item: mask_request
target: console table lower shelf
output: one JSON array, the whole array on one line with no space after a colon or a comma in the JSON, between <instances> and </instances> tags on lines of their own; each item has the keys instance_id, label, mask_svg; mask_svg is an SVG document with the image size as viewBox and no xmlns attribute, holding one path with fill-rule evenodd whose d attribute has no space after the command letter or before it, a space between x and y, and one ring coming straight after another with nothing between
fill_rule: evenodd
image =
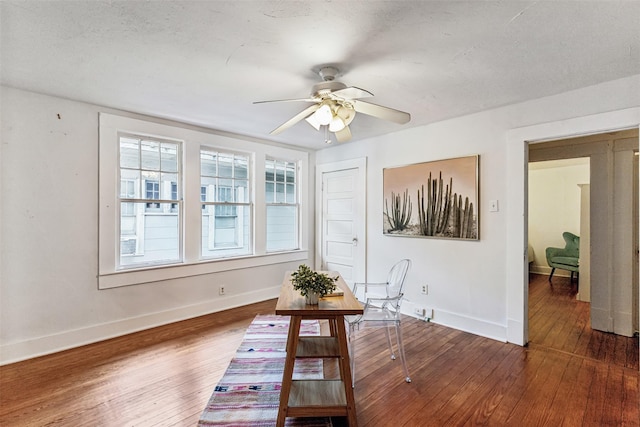
<instances>
[{"instance_id":1,"label":"console table lower shelf","mask_svg":"<svg viewBox=\"0 0 640 427\"><path fill-rule=\"evenodd\" d=\"M340 416L346 417L350 427L357 427L354 393L352 386L348 346L344 316L362 314L363 308L350 291L340 276L338 284L345 291L343 296L322 298L317 306L305 305L304 298L294 291L290 282L290 277L286 275L276 307L276 314L291 316L287 342L287 354L285 362L277 422L276 427L284 427L286 417L307 417ZM296 359L303 358L337 358L339 368L340 378L334 379L294 380L292 376ZM302 319L327 320L329 325L330 336L299 336Z\"/></svg>"}]
</instances>

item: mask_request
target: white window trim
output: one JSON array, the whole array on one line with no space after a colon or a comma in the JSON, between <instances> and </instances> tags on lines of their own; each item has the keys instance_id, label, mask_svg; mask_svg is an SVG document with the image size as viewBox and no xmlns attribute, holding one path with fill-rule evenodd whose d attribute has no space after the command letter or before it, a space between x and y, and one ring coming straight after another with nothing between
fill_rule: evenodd
<instances>
[{"instance_id":1,"label":"white window trim","mask_svg":"<svg viewBox=\"0 0 640 427\"><path fill-rule=\"evenodd\" d=\"M281 161L293 163L295 164L296 170L295 184L296 188L295 195L296 199L296 203L277 202L273 201L269 202L265 201L265 209L270 206L293 206L297 208L297 217L296 217L298 232L298 243L299 249L303 247L301 235L302 235L302 220L303 216L302 207L302 198L304 193L301 193L301 187L299 183L301 179L302 171L305 170L300 163L296 159L288 158L277 158L273 156L267 156L264 161ZM277 249L269 251L266 253L275 254L295 249L287 249L283 250ZM275 179L273 182L274 186L276 185ZM263 195L264 193L264 185L263 187ZM266 211L265 213L265 219L266 217Z\"/></svg>"},{"instance_id":2,"label":"white window trim","mask_svg":"<svg viewBox=\"0 0 640 427\"><path fill-rule=\"evenodd\" d=\"M300 260L308 259L309 199L309 154L305 151L271 145L228 136L104 113L100 113L99 146L100 163L99 172L99 272L98 279L99 289L104 289L173 279ZM117 246L120 239L118 227L119 205L116 200L119 183L118 162L118 136L120 132L165 139L183 140L183 165L184 207L188 203L199 208L185 208L183 214L184 242L182 263L120 271L116 270L117 262ZM253 217L253 234L254 254L246 256L223 259L200 259L200 223L201 217L199 160L201 147L253 153L253 181L255 210ZM300 229L301 249L282 253L266 253L266 209L264 192L254 190L264 187L264 168L265 158L290 158L299 162L302 172L299 177Z\"/></svg>"}]
</instances>

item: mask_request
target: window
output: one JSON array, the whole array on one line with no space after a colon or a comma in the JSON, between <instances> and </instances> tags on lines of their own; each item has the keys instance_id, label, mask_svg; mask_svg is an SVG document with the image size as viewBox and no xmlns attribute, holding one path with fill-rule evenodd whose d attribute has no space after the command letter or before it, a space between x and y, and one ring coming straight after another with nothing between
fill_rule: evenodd
<instances>
[{"instance_id":1,"label":"window","mask_svg":"<svg viewBox=\"0 0 640 427\"><path fill-rule=\"evenodd\" d=\"M99 266L98 285L101 289L203 275L212 273L308 259L307 245L310 213L306 207L310 188L303 175L308 168L309 154L305 151L271 145L215 133L100 113L99 162Z\"/></svg>"},{"instance_id":2,"label":"window","mask_svg":"<svg viewBox=\"0 0 640 427\"><path fill-rule=\"evenodd\" d=\"M271 159L267 159L265 165L265 190L266 212L266 248L268 252L278 251L299 249L299 228L298 224L299 210L297 191L297 166L295 162Z\"/></svg>"},{"instance_id":3,"label":"window","mask_svg":"<svg viewBox=\"0 0 640 427\"><path fill-rule=\"evenodd\" d=\"M160 140L122 133L119 137L120 211L119 225L120 233L119 268L126 268L176 262L180 261L180 218L174 210L178 203L179 161L180 143Z\"/></svg>"},{"instance_id":4,"label":"window","mask_svg":"<svg viewBox=\"0 0 640 427\"><path fill-rule=\"evenodd\" d=\"M244 255L249 254L251 250L251 228L252 206L250 202L249 156L245 154L219 152L208 149L202 149L200 156L201 180L200 184L201 192L201 199L204 195L201 227L202 237L202 245L201 254L202 258L211 258Z\"/></svg>"},{"instance_id":5,"label":"window","mask_svg":"<svg viewBox=\"0 0 640 427\"><path fill-rule=\"evenodd\" d=\"M145 198L149 200L156 200L160 199L159 182L152 180L150 180L145 182L146 187ZM159 209L160 207L159 203L147 203L145 207L153 209L154 208Z\"/></svg>"}]
</instances>

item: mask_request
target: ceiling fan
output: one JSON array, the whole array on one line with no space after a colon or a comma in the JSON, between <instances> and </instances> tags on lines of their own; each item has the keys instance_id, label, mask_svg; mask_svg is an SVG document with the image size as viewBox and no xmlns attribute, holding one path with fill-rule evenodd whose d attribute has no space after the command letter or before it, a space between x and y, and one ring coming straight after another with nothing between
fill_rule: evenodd
<instances>
[{"instance_id":1,"label":"ceiling fan","mask_svg":"<svg viewBox=\"0 0 640 427\"><path fill-rule=\"evenodd\" d=\"M363 101L360 99L373 96L372 92L356 87L348 87L344 84L334 80L340 70L331 66L325 66L318 71L323 82L313 85L310 98L290 99L254 102L254 104L278 102L309 102L311 105L269 133L273 135L278 134L304 119L318 131L324 126L325 131L333 132L338 142L348 141L351 137L349 125L353 120L357 112L401 124L408 123L411 117L409 113ZM327 142L331 141L327 137Z\"/></svg>"}]
</instances>

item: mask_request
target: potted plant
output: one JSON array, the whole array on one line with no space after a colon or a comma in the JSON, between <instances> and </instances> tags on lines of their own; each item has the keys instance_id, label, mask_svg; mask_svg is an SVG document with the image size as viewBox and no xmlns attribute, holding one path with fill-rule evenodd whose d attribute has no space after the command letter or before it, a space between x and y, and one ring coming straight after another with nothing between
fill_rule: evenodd
<instances>
[{"instance_id":1,"label":"potted plant","mask_svg":"<svg viewBox=\"0 0 640 427\"><path fill-rule=\"evenodd\" d=\"M337 288L335 283L338 279L338 277L330 277L326 274L313 271L309 267L304 264L299 266L298 270L292 273L291 280L294 290L299 290L301 295L304 296L307 304L316 305L319 299L333 292Z\"/></svg>"}]
</instances>

